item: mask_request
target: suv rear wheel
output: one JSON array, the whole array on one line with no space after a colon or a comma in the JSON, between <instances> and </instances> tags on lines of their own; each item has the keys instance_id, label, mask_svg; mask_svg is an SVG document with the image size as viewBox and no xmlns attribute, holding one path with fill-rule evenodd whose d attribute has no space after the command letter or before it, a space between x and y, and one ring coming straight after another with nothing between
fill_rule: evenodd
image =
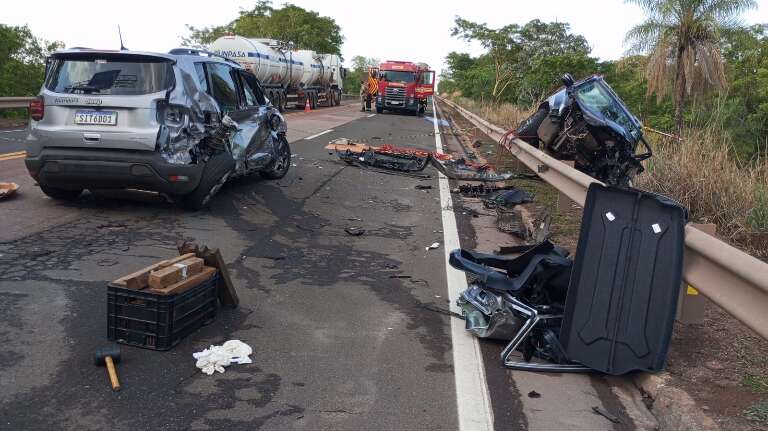
<instances>
[{"instance_id":1,"label":"suv rear wheel","mask_svg":"<svg viewBox=\"0 0 768 431\"><path fill-rule=\"evenodd\" d=\"M52 198L58 200L72 201L77 199L82 193L84 189L64 189L52 187L40 184L40 188L43 192L43 193Z\"/></svg>"},{"instance_id":2,"label":"suv rear wheel","mask_svg":"<svg viewBox=\"0 0 768 431\"><path fill-rule=\"evenodd\" d=\"M235 161L229 153L219 153L210 158L205 166L201 180L197 188L187 195L183 196L183 204L185 208L196 211L202 208L209 203L211 199L221 188L226 182L235 166Z\"/></svg>"},{"instance_id":3,"label":"suv rear wheel","mask_svg":"<svg viewBox=\"0 0 768 431\"><path fill-rule=\"evenodd\" d=\"M284 135L280 135L278 139L276 152L277 156L273 163L265 170L260 172L261 176L266 179L279 179L284 177L287 173L290 167L291 161L291 152L290 147Z\"/></svg>"}]
</instances>

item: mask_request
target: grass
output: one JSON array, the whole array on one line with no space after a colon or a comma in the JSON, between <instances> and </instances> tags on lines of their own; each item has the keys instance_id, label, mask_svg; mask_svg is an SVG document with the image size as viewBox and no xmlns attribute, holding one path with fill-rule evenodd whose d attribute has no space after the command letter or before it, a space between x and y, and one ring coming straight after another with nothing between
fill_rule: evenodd
<instances>
[{"instance_id":1,"label":"grass","mask_svg":"<svg viewBox=\"0 0 768 431\"><path fill-rule=\"evenodd\" d=\"M755 422L765 425L768 424L768 401L761 401L754 404L750 407L744 411L744 417L749 420Z\"/></svg>"},{"instance_id":2,"label":"grass","mask_svg":"<svg viewBox=\"0 0 768 431\"><path fill-rule=\"evenodd\" d=\"M766 377L754 374L746 374L742 380L742 385L746 386L756 393L768 394L768 381Z\"/></svg>"}]
</instances>

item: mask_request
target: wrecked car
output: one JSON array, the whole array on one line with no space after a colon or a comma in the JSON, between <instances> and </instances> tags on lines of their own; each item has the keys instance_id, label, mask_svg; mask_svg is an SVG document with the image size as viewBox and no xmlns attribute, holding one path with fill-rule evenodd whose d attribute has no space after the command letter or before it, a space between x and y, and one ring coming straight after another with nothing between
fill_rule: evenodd
<instances>
[{"instance_id":1,"label":"wrecked car","mask_svg":"<svg viewBox=\"0 0 768 431\"><path fill-rule=\"evenodd\" d=\"M286 138L287 125L283 117L264 95L261 85L255 76L233 61L207 52L189 49L174 49L167 54L127 51L105 51L86 49L57 51L48 58L44 83L37 99L31 103L26 162L27 169L45 194L55 199L74 200L86 189L136 189L160 192L194 210L205 206L226 181L234 177L257 173L269 180L284 177L290 166L291 151Z\"/></svg>"},{"instance_id":2,"label":"wrecked car","mask_svg":"<svg viewBox=\"0 0 768 431\"><path fill-rule=\"evenodd\" d=\"M533 115L521 123L514 133L517 137L559 159L573 161L575 168L607 184L619 186L630 186L633 178L644 170L640 162L651 157L652 151L643 136L641 123L628 109L602 77L597 75L575 82L569 73L563 76L564 87L544 101ZM641 143L646 151L636 155L637 148Z\"/></svg>"}]
</instances>

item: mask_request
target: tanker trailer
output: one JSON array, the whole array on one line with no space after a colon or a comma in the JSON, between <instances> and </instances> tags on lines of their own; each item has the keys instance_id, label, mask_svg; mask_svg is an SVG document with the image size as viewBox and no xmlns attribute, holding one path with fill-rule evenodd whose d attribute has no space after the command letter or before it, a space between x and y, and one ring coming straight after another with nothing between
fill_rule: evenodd
<instances>
[{"instance_id":1,"label":"tanker trailer","mask_svg":"<svg viewBox=\"0 0 768 431\"><path fill-rule=\"evenodd\" d=\"M251 39L234 35L227 35L219 38L210 45L209 50L217 54L230 58L252 72L263 85L266 97L282 111L288 108L304 108L307 99L313 109L319 106L329 106L340 105L342 92L342 81L346 71L341 65L340 56L333 54L319 54L309 50L291 50L288 44L270 39Z\"/></svg>"}]
</instances>

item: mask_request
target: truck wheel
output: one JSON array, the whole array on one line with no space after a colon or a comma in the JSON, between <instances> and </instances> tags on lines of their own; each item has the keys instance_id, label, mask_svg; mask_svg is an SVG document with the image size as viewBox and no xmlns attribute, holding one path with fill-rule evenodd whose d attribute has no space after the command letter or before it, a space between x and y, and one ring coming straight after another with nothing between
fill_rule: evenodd
<instances>
[{"instance_id":1,"label":"truck wheel","mask_svg":"<svg viewBox=\"0 0 768 431\"><path fill-rule=\"evenodd\" d=\"M318 100L317 95L316 93L312 93L311 98L311 107L313 110L317 109L317 104Z\"/></svg>"},{"instance_id":2,"label":"truck wheel","mask_svg":"<svg viewBox=\"0 0 768 431\"><path fill-rule=\"evenodd\" d=\"M286 175L291 165L291 152L290 147L284 135L280 135L276 144L276 158L269 166L266 170L260 172L261 176L266 179L280 179Z\"/></svg>"},{"instance_id":3,"label":"truck wheel","mask_svg":"<svg viewBox=\"0 0 768 431\"><path fill-rule=\"evenodd\" d=\"M226 182L234 169L235 165L235 161L229 153L224 152L215 155L208 160L204 167L202 177L199 184L195 190L183 197L183 204L185 208L195 211L199 210L208 204L213 196L217 193Z\"/></svg>"},{"instance_id":4,"label":"truck wheel","mask_svg":"<svg viewBox=\"0 0 768 431\"><path fill-rule=\"evenodd\" d=\"M515 133L519 138L537 148L539 147L539 141L537 132L539 127L547 115L547 109L542 107L534 114L522 122L520 124L516 130Z\"/></svg>"},{"instance_id":5,"label":"truck wheel","mask_svg":"<svg viewBox=\"0 0 768 431\"><path fill-rule=\"evenodd\" d=\"M284 95L281 93L277 93L277 108L280 113L286 112L285 111L285 106Z\"/></svg>"},{"instance_id":6,"label":"truck wheel","mask_svg":"<svg viewBox=\"0 0 768 431\"><path fill-rule=\"evenodd\" d=\"M340 106L341 104L342 94L341 90L338 90L336 93L335 104L336 106Z\"/></svg>"},{"instance_id":7,"label":"truck wheel","mask_svg":"<svg viewBox=\"0 0 768 431\"><path fill-rule=\"evenodd\" d=\"M52 187L40 184L40 188L43 192L43 193L52 198L57 200L72 201L76 200L82 193L84 189L64 189Z\"/></svg>"}]
</instances>

